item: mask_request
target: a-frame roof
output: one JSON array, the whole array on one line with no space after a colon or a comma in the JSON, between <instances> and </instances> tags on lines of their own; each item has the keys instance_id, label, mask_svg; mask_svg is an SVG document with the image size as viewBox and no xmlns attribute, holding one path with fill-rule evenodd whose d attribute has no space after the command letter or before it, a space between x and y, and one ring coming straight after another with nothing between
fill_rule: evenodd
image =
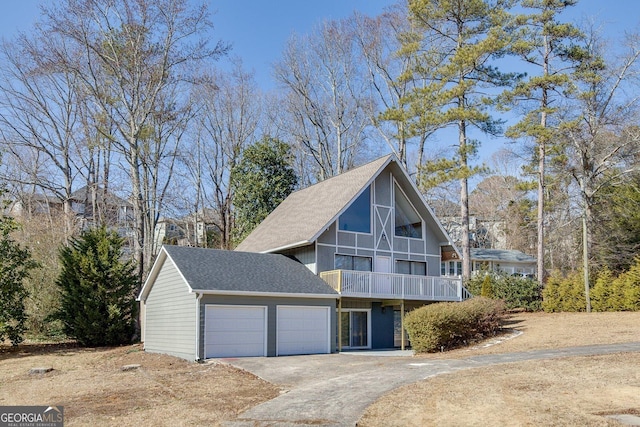
<instances>
[{"instance_id":1,"label":"a-frame roof","mask_svg":"<svg viewBox=\"0 0 640 427\"><path fill-rule=\"evenodd\" d=\"M307 245L315 241L351 204L384 169L391 165L394 174L404 188L410 187L428 214L427 220L444 242L449 242L449 238L430 208L426 204L408 175L395 156L391 154L291 194L260 224L238 246L236 250L251 252L274 252Z\"/></svg>"}]
</instances>

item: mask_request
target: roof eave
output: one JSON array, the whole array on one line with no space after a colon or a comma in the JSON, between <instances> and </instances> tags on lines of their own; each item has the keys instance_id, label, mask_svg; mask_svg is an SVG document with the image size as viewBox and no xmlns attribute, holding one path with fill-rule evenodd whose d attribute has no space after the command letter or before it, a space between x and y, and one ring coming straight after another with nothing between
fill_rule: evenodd
<instances>
[{"instance_id":1,"label":"roof eave","mask_svg":"<svg viewBox=\"0 0 640 427\"><path fill-rule=\"evenodd\" d=\"M259 252L260 253L274 253L305 246L309 245L313 242L308 240L304 240L298 242L271 249L264 250Z\"/></svg>"},{"instance_id":2,"label":"roof eave","mask_svg":"<svg viewBox=\"0 0 640 427\"><path fill-rule=\"evenodd\" d=\"M196 289L191 289L189 293L194 293L206 295L236 296L245 296L268 297L302 298L319 299L339 299L340 297L339 293L331 294L298 293L272 292L239 291L231 290L218 290Z\"/></svg>"}]
</instances>

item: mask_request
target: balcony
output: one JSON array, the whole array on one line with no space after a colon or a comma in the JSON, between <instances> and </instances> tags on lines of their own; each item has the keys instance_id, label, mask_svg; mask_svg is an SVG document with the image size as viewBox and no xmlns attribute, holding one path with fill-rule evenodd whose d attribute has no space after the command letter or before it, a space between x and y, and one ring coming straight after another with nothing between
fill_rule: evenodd
<instances>
[{"instance_id":1,"label":"balcony","mask_svg":"<svg viewBox=\"0 0 640 427\"><path fill-rule=\"evenodd\" d=\"M342 270L320 272L320 277L343 296L365 298L396 299L432 301L460 301L470 298L471 294L462 286L462 279L453 277L440 277L397 274Z\"/></svg>"}]
</instances>

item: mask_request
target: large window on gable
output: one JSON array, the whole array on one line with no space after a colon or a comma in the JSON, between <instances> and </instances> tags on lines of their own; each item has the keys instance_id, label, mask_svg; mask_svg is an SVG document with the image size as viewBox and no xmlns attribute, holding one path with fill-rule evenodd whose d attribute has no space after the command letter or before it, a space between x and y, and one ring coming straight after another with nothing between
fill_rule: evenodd
<instances>
[{"instance_id":1,"label":"large window on gable","mask_svg":"<svg viewBox=\"0 0 640 427\"><path fill-rule=\"evenodd\" d=\"M422 238L422 220L399 187L395 185L394 197L395 205L395 235L401 237Z\"/></svg>"},{"instance_id":2,"label":"large window on gable","mask_svg":"<svg viewBox=\"0 0 640 427\"><path fill-rule=\"evenodd\" d=\"M371 200L370 187L367 187L362 193L340 217L339 220L339 230L346 231L367 233L371 233Z\"/></svg>"}]
</instances>

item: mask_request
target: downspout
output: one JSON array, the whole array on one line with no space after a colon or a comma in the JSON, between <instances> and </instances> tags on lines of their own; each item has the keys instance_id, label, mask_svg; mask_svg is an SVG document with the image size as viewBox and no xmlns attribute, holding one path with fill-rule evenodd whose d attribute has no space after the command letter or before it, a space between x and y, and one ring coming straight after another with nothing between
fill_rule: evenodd
<instances>
[{"instance_id":1,"label":"downspout","mask_svg":"<svg viewBox=\"0 0 640 427\"><path fill-rule=\"evenodd\" d=\"M195 321L196 327L196 353L195 362L200 361L200 304L203 293L196 293L196 323Z\"/></svg>"}]
</instances>

